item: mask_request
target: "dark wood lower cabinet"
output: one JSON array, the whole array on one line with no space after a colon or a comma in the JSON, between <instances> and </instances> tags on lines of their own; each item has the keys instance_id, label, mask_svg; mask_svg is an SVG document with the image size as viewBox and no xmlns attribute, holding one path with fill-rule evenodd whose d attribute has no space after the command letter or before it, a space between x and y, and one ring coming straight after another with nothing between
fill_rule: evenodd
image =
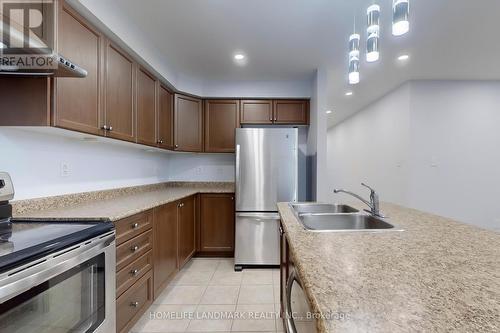
<instances>
[{"instance_id":1,"label":"dark wood lower cabinet","mask_svg":"<svg viewBox=\"0 0 500 333\"><path fill-rule=\"evenodd\" d=\"M128 332L141 316L175 276L178 271L187 263L196 252L205 256L232 256L234 249L234 193L223 193L213 194L205 193L190 196L123 219L115 222L117 246L116 257L116 283L117 291L116 309L117 333Z\"/></svg>"},{"instance_id":2,"label":"dark wood lower cabinet","mask_svg":"<svg viewBox=\"0 0 500 333\"><path fill-rule=\"evenodd\" d=\"M234 252L235 213L234 198L234 194L231 193L227 194L200 194L200 245L199 250L201 255L232 255Z\"/></svg>"},{"instance_id":3,"label":"dark wood lower cabinet","mask_svg":"<svg viewBox=\"0 0 500 333\"><path fill-rule=\"evenodd\" d=\"M178 203L174 202L155 208L154 213L154 246L154 294L156 298L165 287L177 271L178 266L177 261L178 234L177 221L177 217Z\"/></svg>"},{"instance_id":4,"label":"dark wood lower cabinet","mask_svg":"<svg viewBox=\"0 0 500 333\"><path fill-rule=\"evenodd\" d=\"M130 288L121 295L116 301L116 331L119 333L124 333L128 332L153 302L153 276L151 270L141 278Z\"/></svg>"},{"instance_id":5,"label":"dark wood lower cabinet","mask_svg":"<svg viewBox=\"0 0 500 333\"><path fill-rule=\"evenodd\" d=\"M196 250L195 234L196 202L196 196L192 196L185 199L180 200L178 206L178 233L179 237L178 252L178 259L179 269L181 269L184 265L194 254Z\"/></svg>"}]
</instances>

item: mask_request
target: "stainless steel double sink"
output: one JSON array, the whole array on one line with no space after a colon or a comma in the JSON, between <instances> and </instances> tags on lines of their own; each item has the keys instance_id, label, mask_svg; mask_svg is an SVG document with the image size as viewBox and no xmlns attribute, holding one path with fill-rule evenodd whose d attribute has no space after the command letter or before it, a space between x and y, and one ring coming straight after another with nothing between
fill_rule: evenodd
<instances>
[{"instance_id":1,"label":"stainless steel double sink","mask_svg":"<svg viewBox=\"0 0 500 333\"><path fill-rule=\"evenodd\" d=\"M317 232L331 232L354 231L391 231L399 230L392 224L382 218L364 213L348 205L336 204L312 203L291 203L290 206L294 211L304 228L310 231Z\"/></svg>"}]
</instances>

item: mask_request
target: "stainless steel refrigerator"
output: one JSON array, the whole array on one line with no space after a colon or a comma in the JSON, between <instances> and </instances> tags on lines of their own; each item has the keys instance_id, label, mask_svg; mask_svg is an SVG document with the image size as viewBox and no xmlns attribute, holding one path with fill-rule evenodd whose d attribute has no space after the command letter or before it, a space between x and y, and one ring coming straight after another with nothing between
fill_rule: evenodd
<instances>
[{"instance_id":1,"label":"stainless steel refrigerator","mask_svg":"<svg viewBox=\"0 0 500 333\"><path fill-rule=\"evenodd\" d=\"M271 266L279 265L279 215L277 211L277 202L297 202L298 190L298 130L294 128L242 128L236 130L236 201L235 270L240 270L245 267L258 265Z\"/></svg>"}]
</instances>

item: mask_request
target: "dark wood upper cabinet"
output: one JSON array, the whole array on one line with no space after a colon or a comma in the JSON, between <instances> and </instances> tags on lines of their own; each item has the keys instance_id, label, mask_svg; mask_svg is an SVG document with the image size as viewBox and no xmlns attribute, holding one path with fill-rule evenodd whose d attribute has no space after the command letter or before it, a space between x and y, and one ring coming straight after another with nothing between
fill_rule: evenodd
<instances>
[{"instance_id":1,"label":"dark wood upper cabinet","mask_svg":"<svg viewBox=\"0 0 500 333\"><path fill-rule=\"evenodd\" d=\"M63 1L59 1L59 19L57 36L58 52L86 70L89 74L84 78L65 78L59 77L55 79L55 95L54 116L51 123L55 126L93 134L102 134L102 105L101 98L102 94L103 60L103 35L89 24Z\"/></svg>"},{"instance_id":2,"label":"dark wood upper cabinet","mask_svg":"<svg viewBox=\"0 0 500 333\"><path fill-rule=\"evenodd\" d=\"M273 103L274 123L279 124L308 124L308 101L304 100L274 100Z\"/></svg>"},{"instance_id":3,"label":"dark wood upper cabinet","mask_svg":"<svg viewBox=\"0 0 500 333\"><path fill-rule=\"evenodd\" d=\"M125 53L109 41L106 41L105 64L104 113L104 125L109 129L105 131L106 135L113 138L131 141L135 141L135 123L134 100L134 90L135 68L134 61Z\"/></svg>"},{"instance_id":4,"label":"dark wood upper cabinet","mask_svg":"<svg viewBox=\"0 0 500 333\"><path fill-rule=\"evenodd\" d=\"M177 217L178 203L174 202L155 208L154 213L154 239L153 252L154 258L153 262L154 272L154 284L155 298L164 288L178 268L177 261Z\"/></svg>"},{"instance_id":5,"label":"dark wood upper cabinet","mask_svg":"<svg viewBox=\"0 0 500 333\"><path fill-rule=\"evenodd\" d=\"M234 250L235 215L234 194L200 194L200 251L208 253L221 252L232 253Z\"/></svg>"},{"instance_id":6,"label":"dark wood upper cabinet","mask_svg":"<svg viewBox=\"0 0 500 333\"><path fill-rule=\"evenodd\" d=\"M195 209L196 209L195 196L193 196L180 200L178 206L178 236L179 234L178 243L178 263L180 268L192 257L196 250L195 233L195 216L196 218Z\"/></svg>"},{"instance_id":7,"label":"dark wood upper cabinet","mask_svg":"<svg viewBox=\"0 0 500 333\"><path fill-rule=\"evenodd\" d=\"M47 77L18 77L0 76L0 126L50 126L51 94L51 78Z\"/></svg>"},{"instance_id":8,"label":"dark wood upper cabinet","mask_svg":"<svg viewBox=\"0 0 500 333\"><path fill-rule=\"evenodd\" d=\"M175 94L174 120L175 124L174 131L174 150L194 152L203 152L203 124L202 101L201 99L191 97L179 94Z\"/></svg>"},{"instance_id":9,"label":"dark wood upper cabinet","mask_svg":"<svg viewBox=\"0 0 500 333\"><path fill-rule=\"evenodd\" d=\"M142 68L138 67L137 74L136 114L137 120L137 142L148 145L157 145L156 134L156 79Z\"/></svg>"},{"instance_id":10,"label":"dark wood upper cabinet","mask_svg":"<svg viewBox=\"0 0 500 333\"><path fill-rule=\"evenodd\" d=\"M235 130L239 125L239 100L206 100L205 103L204 113L205 131L204 150L205 152L226 153L235 151Z\"/></svg>"},{"instance_id":11,"label":"dark wood upper cabinet","mask_svg":"<svg viewBox=\"0 0 500 333\"><path fill-rule=\"evenodd\" d=\"M273 106L271 100L241 100L240 109L240 120L241 124L273 124Z\"/></svg>"},{"instance_id":12,"label":"dark wood upper cabinet","mask_svg":"<svg viewBox=\"0 0 500 333\"><path fill-rule=\"evenodd\" d=\"M173 141L174 137L173 134L174 118L173 95L171 92L162 85L160 85L159 90L158 122L158 146L162 148L173 149Z\"/></svg>"}]
</instances>

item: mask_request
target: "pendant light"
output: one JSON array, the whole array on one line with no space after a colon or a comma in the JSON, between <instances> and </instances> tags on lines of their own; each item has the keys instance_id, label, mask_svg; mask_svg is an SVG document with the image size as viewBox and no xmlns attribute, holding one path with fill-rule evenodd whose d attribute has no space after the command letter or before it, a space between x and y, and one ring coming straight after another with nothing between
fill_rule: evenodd
<instances>
[{"instance_id":1,"label":"pendant light","mask_svg":"<svg viewBox=\"0 0 500 333\"><path fill-rule=\"evenodd\" d=\"M349 84L353 85L359 83L360 79L359 70L359 65L360 53L359 49L360 41L360 35L355 32L355 21L354 23L354 32L350 35L349 40L349 75L348 73Z\"/></svg>"},{"instance_id":2,"label":"pendant light","mask_svg":"<svg viewBox=\"0 0 500 333\"><path fill-rule=\"evenodd\" d=\"M409 0L393 0L393 6L392 4L393 13L392 34L395 36L400 36L406 34L409 30Z\"/></svg>"},{"instance_id":3,"label":"pendant light","mask_svg":"<svg viewBox=\"0 0 500 333\"><path fill-rule=\"evenodd\" d=\"M367 8L367 45L366 62L376 62L379 58L379 40L380 24L379 26L380 18L380 6L375 4L372 5Z\"/></svg>"},{"instance_id":4,"label":"pendant light","mask_svg":"<svg viewBox=\"0 0 500 333\"><path fill-rule=\"evenodd\" d=\"M349 84L353 85L359 83L360 79L359 70L359 48L360 34L352 34L349 39Z\"/></svg>"}]
</instances>

